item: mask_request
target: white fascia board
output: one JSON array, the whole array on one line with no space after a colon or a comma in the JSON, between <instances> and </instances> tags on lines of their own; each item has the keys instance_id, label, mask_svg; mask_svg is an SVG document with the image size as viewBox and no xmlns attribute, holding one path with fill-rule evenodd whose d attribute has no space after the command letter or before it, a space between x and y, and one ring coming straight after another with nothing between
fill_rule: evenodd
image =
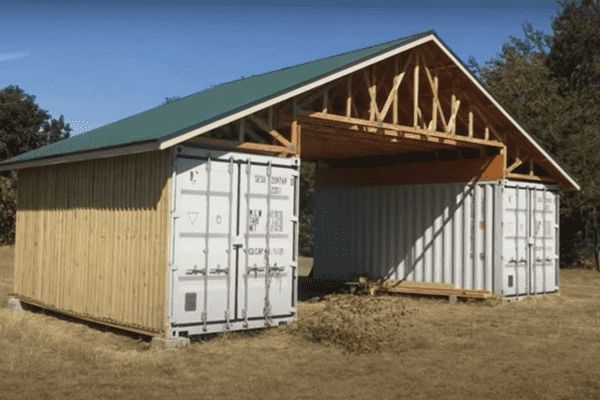
<instances>
[{"instance_id":1,"label":"white fascia board","mask_svg":"<svg viewBox=\"0 0 600 400\"><path fill-rule=\"evenodd\" d=\"M527 140L530 143L541 153L576 190L580 190L579 184L564 171L556 161L531 137L511 116L492 96L479 82L463 65L452 53L448 48L442 44L438 38L433 35L433 40L443 51L461 70L490 101L517 129Z\"/></svg>"},{"instance_id":2,"label":"white fascia board","mask_svg":"<svg viewBox=\"0 0 600 400\"><path fill-rule=\"evenodd\" d=\"M162 141L160 145L160 149L166 149L197 136L224 125L252 114L273 105L284 101L311 90L327 84L333 81L374 64L405 51L421 45L434 39L435 35L431 34L381 54L337 72L326 76L316 81L312 82L250 107L201 127L175 137Z\"/></svg>"},{"instance_id":3,"label":"white fascia board","mask_svg":"<svg viewBox=\"0 0 600 400\"><path fill-rule=\"evenodd\" d=\"M118 156L154 151L159 150L159 142L157 141L148 143L131 145L87 152L83 153L69 154L57 157L51 157L39 159L35 159L30 161L22 161L4 165L0 165L0 171L23 169L68 163L93 159L108 158Z\"/></svg>"}]
</instances>

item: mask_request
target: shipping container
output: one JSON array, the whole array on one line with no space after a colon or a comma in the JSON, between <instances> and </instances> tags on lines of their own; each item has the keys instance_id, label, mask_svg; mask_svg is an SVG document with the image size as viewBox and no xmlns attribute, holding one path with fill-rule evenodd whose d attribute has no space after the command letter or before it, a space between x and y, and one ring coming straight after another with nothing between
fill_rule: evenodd
<instances>
[{"instance_id":1,"label":"shipping container","mask_svg":"<svg viewBox=\"0 0 600 400\"><path fill-rule=\"evenodd\" d=\"M298 159L182 147L173 152L158 152L81 162L75 165L61 165L21 171L20 176L15 273L15 293L22 301L77 317L155 336L172 337L270 326L290 322L296 315L298 208ZM46 188L39 197L34 194L43 184Z\"/></svg>"},{"instance_id":2,"label":"shipping container","mask_svg":"<svg viewBox=\"0 0 600 400\"><path fill-rule=\"evenodd\" d=\"M492 182L381 186L336 186L319 188L315 195L314 277L348 282L364 275L372 279L386 279L449 284L462 289L486 290L504 296L522 295L553 292L558 289L557 274L558 257L556 244L558 197L553 187L541 184L496 181Z\"/></svg>"},{"instance_id":3,"label":"shipping container","mask_svg":"<svg viewBox=\"0 0 600 400\"><path fill-rule=\"evenodd\" d=\"M169 320L171 336L190 335L262 327L286 323L292 320L296 313L297 251L298 225L298 158L282 158L205 150L186 147L179 149L175 160L171 224Z\"/></svg>"}]
</instances>

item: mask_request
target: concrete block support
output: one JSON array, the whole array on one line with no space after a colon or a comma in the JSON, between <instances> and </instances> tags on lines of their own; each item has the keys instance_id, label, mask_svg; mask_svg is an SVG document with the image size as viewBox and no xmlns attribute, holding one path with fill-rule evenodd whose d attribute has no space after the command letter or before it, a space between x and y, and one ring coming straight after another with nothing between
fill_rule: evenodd
<instances>
[{"instance_id":1,"label":"concrete block support","mask_svg":"<svg viewBox=\"0 0 600 400\"><path fill-rule=\"evenodd\" d=\"M19 312L23 311L22 305L20 300L16 298L12 297L11 296L8 300L8 305L9 309L15 312Z\"/></svg>"},{"instance_id":2,"label":"concrete block support","mask_svg":"<svg viewBox=\"0 0 600 400\"><path fill-rule=\"evenodd\" d=\"M154 337L152 340L151 345L153 348L164 349L170 349L174 348L183 347L190 345L190 339L186 337L176 337L170 338Z\"/></svg>"}]
</instances>

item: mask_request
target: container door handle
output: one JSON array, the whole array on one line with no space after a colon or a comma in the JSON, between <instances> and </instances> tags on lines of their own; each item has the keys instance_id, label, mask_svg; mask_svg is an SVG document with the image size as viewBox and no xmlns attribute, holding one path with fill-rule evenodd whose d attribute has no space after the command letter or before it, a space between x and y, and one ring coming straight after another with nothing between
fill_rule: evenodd
<instances>
[{"instance_id":1,"label":"container door handle","mask_svg":"<svg viewBox=\"0 0 600 400\"><path fill-rule=\"evenodd\" d=\"M218 267L214 269L209 270L211 274L220 274L222 273L227 274L229 273L229 269L227 268L222 268Z\"/></svg>"},{"instance_id":2,"label":"container door handle","mask_svg":"<svg viewBox=\"0 0 600 400\"><path fill-rule=\"evenodd\" d=\"M185 271L186 275L206 275L206 269L198 269L196 265L194 265L193 269L189 269Z\"/></svg>"},{"instance_id":3,"label":"container door handle","mask_svg":"<svg viewBox=\"0 0 600 400\"><path fill-rule=\"evenodd\" d=\"M265 269L266 268L258 267L256 265L247 269L248 273L254 273L263 272Z\"/></svg>"}]
</instances>

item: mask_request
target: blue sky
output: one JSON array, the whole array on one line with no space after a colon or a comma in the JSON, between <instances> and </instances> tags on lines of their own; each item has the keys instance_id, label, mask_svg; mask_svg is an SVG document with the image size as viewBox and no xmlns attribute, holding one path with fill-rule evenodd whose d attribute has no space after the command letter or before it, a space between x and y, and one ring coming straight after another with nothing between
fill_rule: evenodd
<instances>
[{"instance_id":1,"label":"blue sky","mask_svg":"<svg viewBox=\"0 0 600 400\"><path fill-rule=\"evenodd\" d=\"M0 88L14 83L37 97L39 104L54 115L64 114L76 134L158 105L168 96L185 96L218 83L279 68L427 30L434 29L451 48L465 61L471 56L481 62L497 54L509 35L520 35L522 22L531 22L538 29L549 30L550 20L559 8L554 1L430 1L376 1L346 2L300 0L287 2L274 0L204 2L155 0L121 1L0 1Z\"/></svg>"}]
</instances>

